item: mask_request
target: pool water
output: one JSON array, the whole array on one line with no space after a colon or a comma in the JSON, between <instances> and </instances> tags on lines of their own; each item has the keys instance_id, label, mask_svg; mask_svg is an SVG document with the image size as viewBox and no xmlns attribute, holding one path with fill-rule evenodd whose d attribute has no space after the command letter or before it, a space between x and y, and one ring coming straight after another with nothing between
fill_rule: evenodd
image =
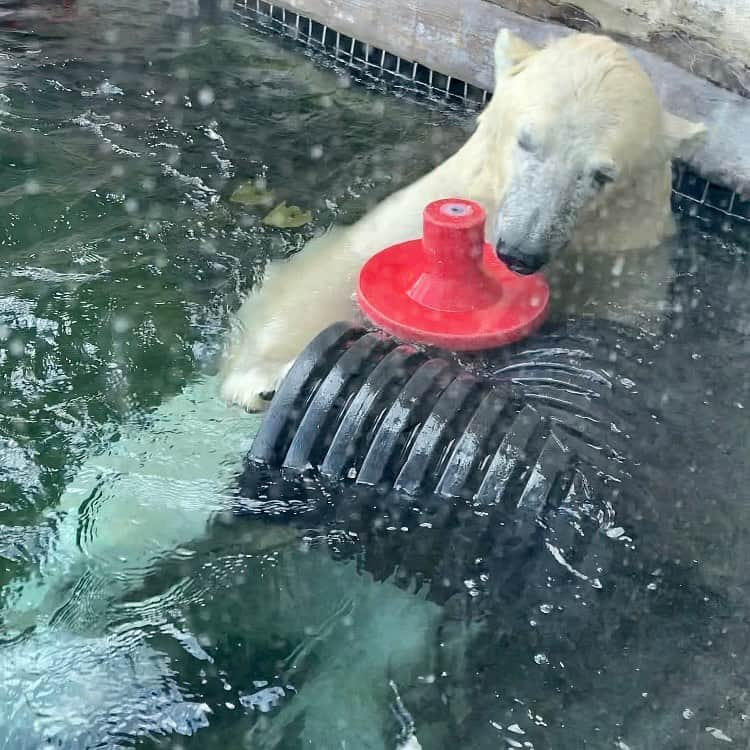
<instances>
[{"instance_id":1,"label":"pool water","mask_svg":"<svg viewBox=\"0 0 750 750\"><path fill-rule=\"evenodd\" d=\"M216 363L234 311L269 259L286 257L329 223L347 222L454 150L472 124L455 113L367 90L282 41L218 13L186 18L136 1L107 5L81 2L68 24L29 20L5 30L0 81L0 248L0 749L43 747L290 748L396 748L415 729L422 748L473 747L684 749L747 745L750 738L747 575L750 528L750 463L747 459L750 345L750 241L738 228L681 222L668 319L656 335L603 326L600 335L609 348L608 376L618 383L627 454L621 463L628 500L608 510L607 526L573 567L542 545L538 560L510 571L503 591L462 569L459 554L452 574L469 593L438 604L413 577L395 575L392 544L381 561L342 517L288 522L234 514L235 480L259 419L222 405L215 394ZM298 230L263 225L264 211L229 202L234 187L258 178L282 200L312 212L313 221ZM580 362L597 348L596 334L567 340L548 356ZM498 375L523 383L515 369L497 365ZM521 346L513 363L540 358ZM485 588L488 607L471 609Z\"/></svg>"}]
</instances>

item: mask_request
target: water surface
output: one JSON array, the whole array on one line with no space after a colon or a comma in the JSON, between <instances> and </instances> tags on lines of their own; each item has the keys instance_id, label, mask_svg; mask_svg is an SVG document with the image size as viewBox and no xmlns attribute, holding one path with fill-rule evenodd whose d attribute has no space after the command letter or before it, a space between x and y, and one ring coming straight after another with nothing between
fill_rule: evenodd
<instances>
[{"instance_id":1,"label":"water surface","mask_svg":"<svg viewBox=\"0 0 750 750\"><path fill-rule=\"evenodd\" d=\"M471 125L444 110L374 93L315 63L290 45L218 14L187 19L131 1L113 6L80 4L75 22L6 29L0 97L0 341L0 649L0 748L38 748L41 736L71 750L86 747L394 747L413 719L422 747L707 748L747 745L749 734L746 564L750 524L746 451L750 314L747 242L739 234L683 222L674 263L677 272L667 324L654 336L603 326L591 338L568 339L548 356L583 370L588 363L617 388L612 446L624 445L623 477L633 479L601 531L572 568L543 545L532 566L509 571L504 584L472 577L470 560L456 562L452 574L468 594L437 604L409 578L394 580L395 561L352 539L349 517L292 524L231 517L233 482L258 420L223 406L215 397L215 364L233 311L270 258L283 258L333 221L348 221L452 151ZM261 177L277 197L313 212L313 222L298 231L263 226L262 213L227 201L239 181ZM539 357L529 344L496 370L528 388L536 371L507 368ZM455 532L435 525L432 546L437 550ZM420 525L400 532L407 547L412 533L433 536ZM481 618L465 602L488 602Z\"/></svg>"}]
</instances>

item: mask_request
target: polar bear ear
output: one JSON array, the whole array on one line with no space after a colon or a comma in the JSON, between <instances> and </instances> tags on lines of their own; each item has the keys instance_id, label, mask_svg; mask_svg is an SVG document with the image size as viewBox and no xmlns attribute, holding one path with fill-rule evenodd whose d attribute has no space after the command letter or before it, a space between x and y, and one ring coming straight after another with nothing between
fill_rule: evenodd
<instances>
[{"instance_id":1,"label":"polar bear ear","mask_svg":"<svg viewBox=\"0 0 750 750\"><path fill-rule=\"evenodd\" d=\"M691 157L704 140L707 130L703 123L695 123L666 112L664 112L664 130L667 146L671 155L678 158L687 159Z\"/></svg>"},{"instance_id":2,"label":"polar bear ear","mask_svg":"<svg viewBox=\"0 0 750 750\"><path fill-rule=\"evenodd\" d=\"M507 74L508 71L523 60L529 57L539 50L513 34L508 29L504 28L499 31L495 41L494 50L495 78L497 79Z\"/></svg>"}]
</instances>

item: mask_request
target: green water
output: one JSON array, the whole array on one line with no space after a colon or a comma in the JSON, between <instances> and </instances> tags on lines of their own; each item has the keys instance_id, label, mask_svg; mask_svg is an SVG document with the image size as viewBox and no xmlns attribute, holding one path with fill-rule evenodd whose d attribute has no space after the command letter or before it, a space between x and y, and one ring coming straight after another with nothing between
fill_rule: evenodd
<instances>
[{"instance_id":1,"label":"green water","mask_svg":"<svg viewBox=\"0 0 750 750\"><path fill-rule=\"evenodd\" d=\"M93 9L58 39L26 40L3 60L0 155L2 278L2 432L9 469L4 473L2 509L9 523L32 523L53 505L86 450L116 424L158 404L203 370L212 368L231 311L270 257L280 258L299 248L309 236L335 220L349 220L399 184L426 170L434 144L443 155L456 134L436 112L348 87L349 80L323 71L276 41L231 23L219 26L177 20L137 5ZM263 176L279 198L313 211L314 222L301 230L283 231L260 224L264 212L246 211L226 200L237 183Z\"/></svg>"},{"instance_id":2,"label":"green water","mask_svg":"<svg viewBox=\"0 0 750 750\"><path fill-rule=\"evenodd\" d=\"M399 185L421 174L465 137L468 123L395 98L375 97L337 73L323 71L290 45L237 24L180 19L137 3L112 7L80 4L74 24L29 24L34 35L8 31L0 116L0 199L4 214L0 279L0 533L3 663L0 748L34 748L41 737L61 747L120 746L131 732L193 727L161 652L184 640L164 639L163 617L177 608L205 607L234 578L225 572L210 586L201 559L185 572L186 596L173 601L169 566L148 584L161 560L192 559L184 545L201 536L208 518L225 507L226 491L258 422L218 401L212 377L233 310L270 258L283 258L333 221L350 221ZM312 212L313 222L299 230L274 229L260 222L266 211L243 208L227 199L239 183L261 177L277 198ZM180 688L199 715L203 701L213 704L215 732L199 742L221 743L226 724L235 736L248 730L222 717L224 672L215 666L205 691L189 663ZM304 585L294 610L308 600L309 626L332 615L313 586ZM201 639L218 643L225 660L235 650L236 624L224 624ZM222 544L231 570L238 543L248 546L245 533ZM249 550L279 547L272 531ZM257 598L276 598L284 580ZM128 608L144 597L135 617ZM318 597L324 614L314 614Z\"/></svg>"},{"instance_id":3,"label":"green water","mask_svg":"<svg viewBox=\"0 0 750 750\"><path fill-rule=\"evenodd\" d=\"M747 562L750 538L749 463L746 458L750 313L747 242L735 233L711 234L687 222L681 229L673 323L656 342L662 369L639 360L639 386L659 408L646 418L663 426L671 439L644 466L659 502L643 523L638 555L624 554L601 595L584 585L550 590L549 601L507 615L523 625L516 644L501 653L476 647L483 663L434 681L443 653L468 637L454 618L414 593L372 581L351 563L336 563L309 541L301 545L279 526L220 522L205 536L208 519L221 519L232 501L229 485L258 420L219 404L213 376L232 312L270 258L283 258L333 221L348 221L452 151L472 125L443 111L369 91L233 17L180 19L146 3L81 4L74 24L31 24L36 34L5 31L0 84L0 564L0 749L38 748L28 731L32 716L61 747L280 748L395 748L399 726L388 681L400 686L424 747L618 748L624 750L745 747L750 737ZM260 177L281 199L313 212L313 221L298 231L262 225L262 213L227 201L240 181ZM541 672L547 652L565 642L572 663ZM196 735L132 739L132 732L199 729Z\"/></svg>"}]
</instances>

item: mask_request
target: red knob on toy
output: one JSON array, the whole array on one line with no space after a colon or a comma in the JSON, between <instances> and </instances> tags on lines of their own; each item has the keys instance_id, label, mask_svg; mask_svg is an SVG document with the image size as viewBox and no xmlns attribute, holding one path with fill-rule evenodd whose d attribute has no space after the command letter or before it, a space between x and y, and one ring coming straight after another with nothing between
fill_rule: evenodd
<instances>
[{"instance_id":1,"label":"red knob on toy","mask_svg":"<svg viewBox=\"0 0 750 750\"><path fill-rule=\"evenodd\" d=\"M549 289L541 274L519 276L509 270L497 257L492 246L484 242L485 213L476 202L458 199L445 199L430 203L424 210L423 238L389 247L372 257L360 271L357 295L362 310L372 322L397 337L457 351L491 348L519 340L536 330L544 320L549 300Z\"/></svg>"}]
</instances>

